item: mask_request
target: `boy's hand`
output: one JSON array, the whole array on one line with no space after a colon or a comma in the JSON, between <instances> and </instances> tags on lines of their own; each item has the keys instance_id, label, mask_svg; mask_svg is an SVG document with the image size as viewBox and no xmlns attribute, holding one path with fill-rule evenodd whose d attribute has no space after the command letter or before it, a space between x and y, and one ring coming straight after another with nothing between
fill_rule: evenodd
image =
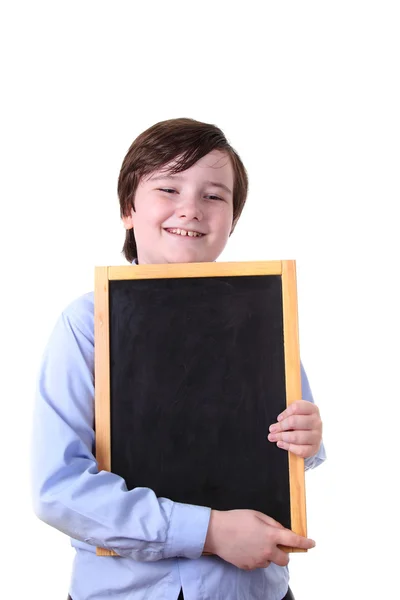
<instances>
[{"instance_id":1,"label":"boy's hand","mask_svg":"<svg viewBox=\"0 0 400 600\"><path fill-rule=\"evenodd\" d=\"M322 439L322 423L317 406L311 402L303 400L299 400L289 405L278 417L278 422L270 426L269 431L268 440L272 442L277 442L278 447L291 452L303 458L307 458L316 454L319 450Z\"/></svg>"},{"instance_id":2,"label":"boy's hand","mask_svg":"<svg viewBox=\"0 0 400 600\"><path fill-rule=\"evenodd\" d=\"M285 528L275 520L257 511L241 509L240 510L222 511L212 510L204 550L205 552L217 555L226 561L242 569L249 570L268 567L271 562L281 566L286 566L289 561L288 553L280 549L279 546L284 546L303 549L310 549L316 545L314 541L300 536Z\"/></svg>"}]
</instances>

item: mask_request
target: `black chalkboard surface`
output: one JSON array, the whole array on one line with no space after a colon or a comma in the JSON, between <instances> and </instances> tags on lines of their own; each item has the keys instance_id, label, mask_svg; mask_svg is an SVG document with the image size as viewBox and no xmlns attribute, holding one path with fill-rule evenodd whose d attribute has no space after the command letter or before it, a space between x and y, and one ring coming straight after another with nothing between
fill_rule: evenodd
<instances>
[{"instance_id":1,"label":"black chalkboard surface","mask_svg":"<svg viewBox=\"0 0 400 600\"><path fill-rule=\"evenodd\" d=\"M250 508L267 514L298 533L305 534L305 513L299 521L297 514L304 511L304 470L294 457L267 440L269 427L288 404L288 389L298 387L300 378L294 269L292 260L254 263L203 263L179 265L157 265L97 268L95 330L96 358L96 454L100 468L108 469L123 477L128 488L149 487L160 497L167 497L175 501L206 506L220 510Z\"/></svg>"}]
</instances>

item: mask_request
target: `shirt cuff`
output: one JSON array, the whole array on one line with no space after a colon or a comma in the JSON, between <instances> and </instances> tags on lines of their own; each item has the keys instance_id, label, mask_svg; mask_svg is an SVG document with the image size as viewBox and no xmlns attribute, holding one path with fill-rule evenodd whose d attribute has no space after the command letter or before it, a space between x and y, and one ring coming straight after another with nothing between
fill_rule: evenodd
<instances>
[{"instance_id":1,"label":"shirt cuff","mask_svg":"<svg viewBox=\"0 0 400 600\"><path fill-rule=\"evenodd\" d=\"M172 510L165 548L164 558L183 557L194 559L198 558L202 555L208 529L211 512L211 508L185 504L175 502Z\"/></svg>"},{"instance_id":2,"label":"shirt cuff","mask_svg":"<svg viewBox=\"0 0 400 600\"><path fill-rule=\"evenodd\" d=\"M323 463L326 459L326 455L325 448L323 442L322 442L318 451L314 456L305 459L304 464L305 470L313 469Z\"/></svg>"}]
</instances>

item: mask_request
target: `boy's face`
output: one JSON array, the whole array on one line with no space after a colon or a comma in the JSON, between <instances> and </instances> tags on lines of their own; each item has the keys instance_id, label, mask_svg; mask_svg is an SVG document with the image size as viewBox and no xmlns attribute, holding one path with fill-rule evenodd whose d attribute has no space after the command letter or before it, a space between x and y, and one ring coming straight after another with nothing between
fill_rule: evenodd
<instances>
[{"instance_id":1,"label":"boy's face","mask_svg":"<svg viewBox=\"0 0 400 600\"><path fill-rule=\"evenodd\" d=\"M230 159L224 152L214 150L185 171L171 176L166 173L171 164L141 180L135 194L135 210L131 210L131 215L122 219L126 229L133 227L137 246L139 264L164 263L213 262L219 256L226 244L231 230L233 217L233 193L234 175Z\"/></svg>"}]
</instances>

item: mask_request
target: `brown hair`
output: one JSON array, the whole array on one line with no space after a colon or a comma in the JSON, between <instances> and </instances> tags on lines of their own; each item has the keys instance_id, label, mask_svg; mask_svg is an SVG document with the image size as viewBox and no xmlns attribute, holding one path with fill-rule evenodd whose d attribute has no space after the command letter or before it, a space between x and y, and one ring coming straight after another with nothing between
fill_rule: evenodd
<instances>
[{"instance_id":1,"label":"brown hair","mask_svg":"<svg viewBox=\"0 0 400 600\"><path fill-rule=\"evenodd\" d=\"M180 118L163 121L155 124L139 135L131 145L122 163L118 181L118 192L121 217L129 216L132 206L134 210L134 196L141 178L161 168L172 161L176 161L173 167L169 170L170 174L181 172L189 168L199 160L213 150L224 151L230 158L234 172L232 233L241 214L246 200L248 188L248 178L246 170L236 151L231 147L222 131L214 125L201 122L187 118ZM122 252L127 260L131 263L137 256L136 242L133 229L128 229Z\"/></svg>"}]
</instances>

